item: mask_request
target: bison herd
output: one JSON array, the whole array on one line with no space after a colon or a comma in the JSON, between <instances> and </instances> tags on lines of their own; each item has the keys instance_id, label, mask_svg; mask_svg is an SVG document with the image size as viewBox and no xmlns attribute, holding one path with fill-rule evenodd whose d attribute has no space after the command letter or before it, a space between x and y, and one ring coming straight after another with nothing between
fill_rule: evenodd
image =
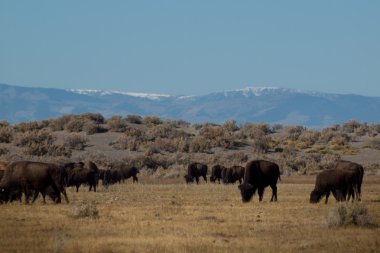
<instances>
[{"instance_id":1,"label":"bison herd","mask_svg":"<svg viewBox=\"0 0 380 253\"><path fill-rule=\"evenodd\" d=\"M132 177L134 182L138 181L137 175L139 172L137 168L133 167L114 169L99 169L96 164L90 161L80 162L74 162L61 164L27 161L19 161L8 163L0 160L0 203L16 201L21 199L23 193L27 204L30 200L35 201L39 194L41 194L44 202L47 194L55 203L61 203L61 194L63 194L66 202L69 203L65 188L75 185L77 193L82 184L89 185L89 191L93 190L95 192L100 179L104 185L106 187L111 184L124 182L128 178Z\"/></svg>"},{"instance_id":2,"label":"bison herd","mask_svg":"<svg viewBox=\"0 0 380 253\"><path fill-rule=\"evenodd\" d=\"M67 203L69 202L65 188L71 186L76 187L77 192L82 184L88 185L90 190L95 192L100 179L106 188L111 184L120 183L129 178L133 178L133 183L138 182L137 175L140 171L135 167L125 167L106 169L99 169L96 164L90 161L59 164L28 161L19 161L8 163L0 160L0 203L11 202L15 200L21 200L24 193L26 203L34 202L40 193L44 203L46 195L56 203L61 203L61 193ZM225 184L233 184L239 180L239 188L243 202L249 202L257 190L261 202L263 198L264 190L268 185L272 190L271 201L277 201L277 182L280 178L280 169L276 163L264 160L254 160L247 163L245 167L239 166L225 167L221 165L214 165L211 170L210 182L221 182ZM317 175L314 189L310 195L310 203L318 203L324 196L327 204L330 192L337 201L361 200L361 187L363 180L364 170L362 166L353 162L339 160L334 169L324 170ZM184 177L187 183L194 183L194 179L198 185L201 176L207 183L208 165L195 162L188 165L187 173Z\"/></svg>"}]
</instances>

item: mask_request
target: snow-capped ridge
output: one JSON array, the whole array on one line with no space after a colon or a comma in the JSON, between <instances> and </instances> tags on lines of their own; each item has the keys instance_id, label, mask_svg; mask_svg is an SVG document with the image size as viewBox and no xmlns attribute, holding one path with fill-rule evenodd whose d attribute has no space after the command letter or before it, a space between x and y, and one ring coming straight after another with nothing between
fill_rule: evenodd
<instances>
[{"instance_id":1,"label":"snow-capped ridge","mask_svg":"<svg viewBox=\"0 0 380 253\"><path fill-rule=\"evenodd\" d=\"M95 95L99 96L114 95L123 95L136 97L145 98L153 100L158 100L164 98L168 98L172 96L167 94L146 93L127 92L119 91L111 91L92 89L71 89L67 91L83 95Z\"/></svg>"}]
</instances>

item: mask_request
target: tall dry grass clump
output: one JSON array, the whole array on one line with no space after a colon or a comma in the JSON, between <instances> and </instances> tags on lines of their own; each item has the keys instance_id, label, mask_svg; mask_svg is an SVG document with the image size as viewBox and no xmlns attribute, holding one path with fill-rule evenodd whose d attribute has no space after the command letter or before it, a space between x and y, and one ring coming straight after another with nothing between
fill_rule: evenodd
<instances>
[{"instance_id":1,"label":"tall dry grass clump","mask_svg":"<svg viewBox=\"0 0 380 253\"><path fill-rule=\"evenodd\" d=\"M351 204L347 203L341 204L337 207L330 210L327 217L327 224L329 228L333 228L352 225L357 226L368 226L371 221L371 217L368 212L368 209L361 203L356 202Z\"/></svg>"},{"instance_id":2,"label":"tall dry grass clump","mask_svg":"<svg viewBox=\"0 0 380 253\"><path fill-rule=\"evenodd\" d=\"M98 218L99 216L99 212L97 208L96 203L93 201L92 201L83 200L78 203L74 205L73 206L69 212L68 216L72 218L77 218L75 219L82 218L88 218L86 217L93 218Z\"/></svg>"}]
</instances>

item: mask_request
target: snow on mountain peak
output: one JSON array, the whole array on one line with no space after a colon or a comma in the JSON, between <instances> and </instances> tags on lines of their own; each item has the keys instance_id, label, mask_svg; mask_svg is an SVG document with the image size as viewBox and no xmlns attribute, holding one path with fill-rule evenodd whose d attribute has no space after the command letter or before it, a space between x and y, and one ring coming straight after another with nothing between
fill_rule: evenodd
<instances>
[{"instance_id":1,"label":"snow on mountain peak","mask_svg":"<svg viewBox=\"0 0 380 253\"><path fill-rule=\"evenodd\" d=\"M145 98L153 100L158 100L162 98L168 98L172 96L166 94L146 93L125 92L121 91L108 91L104 90L88 89L71 89L68 91L75 93L83 95L95 95L99 96L114 95L123 95L136 97Z\"/></svg>"}]
</instances>

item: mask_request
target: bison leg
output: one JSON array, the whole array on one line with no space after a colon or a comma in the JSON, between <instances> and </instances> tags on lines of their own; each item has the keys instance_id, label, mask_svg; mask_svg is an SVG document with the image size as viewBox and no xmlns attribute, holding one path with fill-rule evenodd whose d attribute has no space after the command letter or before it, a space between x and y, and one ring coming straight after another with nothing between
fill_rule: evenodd
<instances>
[{"instance_id":1,"label":"bison leg","mask_svg":"<svg viewBox=\"0 0 380 253\"><path fill-rule=\"evenodd\" d=\"M35 190L33 196L32 203L34 203L38 196L39 192L40 191ZM26 196L27 199L30 197ZM45 199L44 202L45 204Z\"/></svg>"},{"instance_id":2,"label":"bison leg","mask_svg":"<svg viewBox=\"0 0 380 253\"><path fill-rule=\"evenodd\" d=\"M206 175L203 175L203 177L207 184L207 179Z\"/></svg>"},{"instance_id":3,"label":"bison leg","mask_svg":"<svg viewBox=\"0 0 380 253\"><path fill-rule=\"evenodd\" d=\"M66 203L69 203L69 201L65 190L62 186L61 191L64 196ZM58 200L59 199L60 202L60 195L57 196L59 196Z\"/></svg>"},{"instance_id":4,"label":"bison leg","mask_svg":"<svg viewBox=\"0 0 380 253\"><path fill-rule=\"evenodd\" d=\"M76 187L76 192L80 191L79 190L80 184L77 184Z\"/></svg>"},{"instance_id":5,"label":"bison leg","mask_svg":"<svg viewBox=\"0 0 380 253\"><path fill-rule=\"evenodd\" d=\"M258 189L259 199L260 203L262 201L264 192L264 188L259 187Z\"/></svg>"},{"instance_id":6,"label":"bison leg","mask_svg":"<svg viewBox=\"0 0 380 253\"><path fill-rule=\"evenodd\" d=\"M330 194L330 191L327 191L325 200L325 204L329 203L328 202L328 198Z\"/></svg>"},{"instance_id":7,"label":"bison leg","mask_svg":"<svg viewBox=\"0 0 380 253\"><path fill-rule=\"evenodd\" d=\"M270 187L272 188L272 196L270 201L272 202L274 200L276 203L277 199L277 186L275 185Z\"/></svg>"},{"instance_id":8,"label":"bison leg","mask_svg":"<svg viewBox=\"0 0 380 253\"><path fill-rule=\"evenodd\" d=\"M199 182L199 178L200 177L196 176L196 181L197 185Z\"/></svg>"},{"instance_id":9,"label":"bison leg","mask_svg":"<svg viewBox=\"0 0 380 253\"><path fill-rule=\"evenodd\" d=\"M138 182L138 180L137 176L133 176L133 183L137 182L136 183Z\"/></svg>"}]
</instances>

